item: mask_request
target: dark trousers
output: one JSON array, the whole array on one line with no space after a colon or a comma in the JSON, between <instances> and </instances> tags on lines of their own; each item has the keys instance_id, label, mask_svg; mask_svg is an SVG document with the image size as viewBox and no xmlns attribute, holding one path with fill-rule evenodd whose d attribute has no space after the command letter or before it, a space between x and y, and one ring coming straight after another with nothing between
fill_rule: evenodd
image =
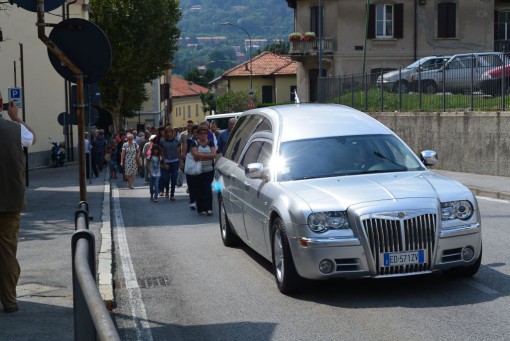
<instances>
[{"instance_id":1,"label":"dark trousers","mask_svg":"<svg viewBox=\"0 0 510 341\"><path fill-rule=\"evenodd\" d=\"M159 186L160 192L164 192L169 193L170 189L170 196L174 196L177 179L178 170L179 166L179 161L175 161L173 162L167 163L168 169L161 168L161 177Z\"/></svg>"},{"instance_id":2,"label":"dark trousers","mask_svg":"<svg viewBox=\"0 0 510 341\"><path fill-rule=\"evenodd\" d=\"M196 200L196 192L197 182L199 179L199 175L190 175L186 174L186 180L189 191L189 193L190 203L194 203Z\"/></svg>"},{"instance_id":3,"label":"dark trousers","mask_svg":"<svg viewBox=\"0 0 510 341\"><path fill-rule=\"evenodd\" d=\"M212 210L212 201L213 203L212 190L211 185L214 178L214 170L197 175L196 190L196 195L195 200L197 205L197 209L198 213L205 212Z\"/></svg>"},{"instance_id":4,"label":"dark trousers","mask_svg":"<svg viewBox=\"0 0 510 341\"><path fill-rule=\"evenodd\" d=\"M17 305L16 291L16 287L20 274L20 267L16 257L18 241L18 237L20 218L20 212L0 212L0 301L4 308L12 308Z\"/></svg>"}]
</instances>

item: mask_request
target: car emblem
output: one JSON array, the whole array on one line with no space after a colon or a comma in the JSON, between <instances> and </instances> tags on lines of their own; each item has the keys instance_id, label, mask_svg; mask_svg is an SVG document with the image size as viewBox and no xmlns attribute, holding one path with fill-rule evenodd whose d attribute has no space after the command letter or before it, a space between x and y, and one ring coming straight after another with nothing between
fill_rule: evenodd
<instances>
[{"instance_id":1,"label":"car emblem","mask_svg":"<svg viewBox=\"0 0 510 341\"><path fill-rule=\"evenodd\" d=\"M406 216L405 212L399 212L398 215L399 218L404 218Z\"/></svg>"}]
</instances>

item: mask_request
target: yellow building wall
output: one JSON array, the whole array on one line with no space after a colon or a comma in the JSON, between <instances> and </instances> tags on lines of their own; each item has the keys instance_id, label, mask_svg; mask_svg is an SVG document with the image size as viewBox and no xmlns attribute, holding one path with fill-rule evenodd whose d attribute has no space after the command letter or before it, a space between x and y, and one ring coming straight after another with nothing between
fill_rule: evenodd
<instances>
[{"instance_id":1,"label":"yellow building wall","mask_svg":"<svg viewBox=\"0 0 510 341\"><path fill-rule=\"evenodd\" d=\"M175 98L172 99L172 108L171 123L173 127L186 127L188 120L192 120L195 124L205 121L205 117L207 113L203 113L203 105L199 95L191 96Z\"/></svg>"}]
</instances>

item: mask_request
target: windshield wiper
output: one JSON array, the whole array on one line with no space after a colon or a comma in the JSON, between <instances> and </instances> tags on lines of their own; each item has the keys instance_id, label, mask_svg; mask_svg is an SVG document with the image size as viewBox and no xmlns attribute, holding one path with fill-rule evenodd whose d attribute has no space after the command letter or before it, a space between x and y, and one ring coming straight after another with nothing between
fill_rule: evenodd
<instances>
[{"instance_id":1,"label":"windshield wiper","mask_svg":"<svg viewBox=\"0 0 510 341\"><path fill-rule=\"evenodd\" d=\"M374 151L374 155L389 162L394 165L398 166L399 168L399 170L391 170L394 171L407 171L408 169L407 167L400 164L390 159L384 155L376 151Z\"/></svg>"}]
</instances>

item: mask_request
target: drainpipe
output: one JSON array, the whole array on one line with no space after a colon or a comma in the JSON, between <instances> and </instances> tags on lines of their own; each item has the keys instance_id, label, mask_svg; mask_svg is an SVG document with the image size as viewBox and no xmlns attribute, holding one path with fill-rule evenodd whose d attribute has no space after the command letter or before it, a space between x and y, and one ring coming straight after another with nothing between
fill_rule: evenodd
<instances>
[{"instance_id":1,"label":"drainpipe","mask_svg":"<svg viewBox=\"0 0 510 341\"><path fill-rule=\"evenodd\" d=\"M44 0L37 0L37 24L38 38L42 41L53 54L73 72L76 78L77 90L77 107L78 129L78 143L79 165L80 201L87 201L85 177L85 154L84 150L85 146L84 139L85 139L84 128L85 124L84 119L84 73L71 61L68 56L54 44L45 33L45 28L53 25L44 22Z\"/></svg>"},{"instance_id":2,"label":"drainpipe","mask_svg":"<svg viewBox=\"0 0 510 341\"><path fill-rule=\"evenodd\" d=\"M417 0L415 0L414 3L414 28L413 47L413 61L416 60L417 60Z\"/></svg>"}]
</instances>

